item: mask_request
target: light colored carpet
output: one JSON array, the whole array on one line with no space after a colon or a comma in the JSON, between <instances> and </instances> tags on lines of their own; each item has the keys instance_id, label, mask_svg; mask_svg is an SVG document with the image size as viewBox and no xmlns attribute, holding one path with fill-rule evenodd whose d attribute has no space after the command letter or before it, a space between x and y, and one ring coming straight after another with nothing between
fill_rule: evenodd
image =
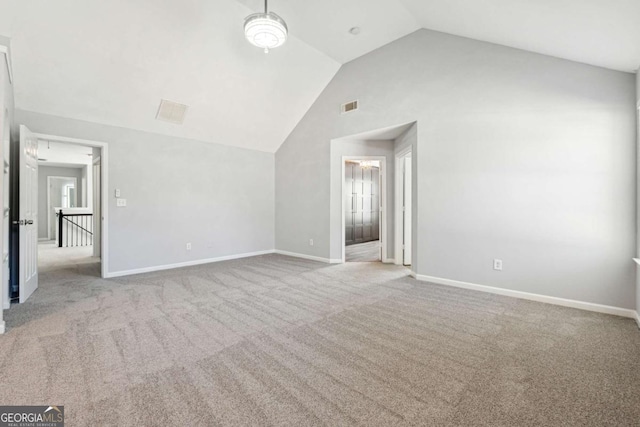
<instances>
[{"instance_id":1,"label":"light colored carpet","mask_svg":"<svg viewBox=\"0 0 640 427\"><path fill-rule=\"evenodd\" d=\"M349 425L378 426L412 425L559 426L637 426L640 419L640 332L632 320L418 282L406 276L405 268L374 263L358 263L332 266L276 255L267 256L112 280L97 279L97 265L82 265L41 274L41 286L27 303L5 312L8 333L0 337L0 402L4 405L64 404L69 426Z\"/></svg>"},{"instance_id":2,"label":"light colored carpet","mask_svg":"<svg viewBox=\"0 0 640 427\"><path fill-rule=\"evenodd\" d=\"M379 240L375 241L345 246L345 262L377 262L381 261L381 244Z\"/></svg>"},{"instance_id":3,"label":"light colored carpet","mask_svg":"<svg viewBox=\"0 0 640 427\"><path fill-rule=\"evenodd\" d=\"M82 264L92 264L101 262L98 258L93 258L93 246L73 247L58 247L57 242L53 241L44 241L38 243L38 269L39 273L68 268L76 267Z\"/></svg>"}]
</instances>

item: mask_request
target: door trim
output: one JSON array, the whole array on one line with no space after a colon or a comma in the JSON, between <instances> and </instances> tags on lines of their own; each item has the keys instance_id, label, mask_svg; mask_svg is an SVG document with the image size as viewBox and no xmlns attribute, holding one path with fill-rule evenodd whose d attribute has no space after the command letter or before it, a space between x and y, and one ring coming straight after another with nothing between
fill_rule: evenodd
<instances>
[{"instance_id":1,"label":"door trim","mask_svg":"<svg viewBox=\"0 0 640 427\"><path fill-rule=\"evenodd\" d=\"M109 222L108 187L108 144L104 142L74 138L38 133L33 134L39 139L78 145L93 147L101 149L101 188L102 218L101 243L101 277L105 278L109 277L109 250L108 242L109 238L108 227Z\"/></svg>"},{"instance_id":2,"label":"door trim","mask_svg":"<svg viewBox=\"0 0 640 427\"><path fill-rule=\"evenodd\" d=\"M404 184L403 173L404 168L403 165L404 160L408 155L412 154L412 147L410 146L396 153L395 156L395 199L394 207L395 213L395 229L394 260L396 265L404 265L403 248L402 250L404 232L402 219L403 217L403 201L402 197ZM411 173L415 173L413 169Z\"/></svg>"},{"instance_id":3,"label":"door trim","mask_svg":"<svg viewBox=\"0 0 640 427\"><path fill-rule=\"evenodd\" d=\"M388 262L387 251L387 211L386 207L387 195L387 188L386 157L382 156L342 156L341 171L341 194L342 198L341 203L341 240L342 244L341 251L341 257L342 263L346 263L346 252L345 247L346 243L345 228L346 230L345 211L345 162L349 160L363 160L380 161L380 174L381 180L380 187L380 203L381 207L380 214L380 222L381 262Z\"/></svg>"},{"instance_id":4,"label":"door trim","mask_svg":"<svg viewBox=\"0 0 640 427\"><path fill-rule=\"evenodd\" d=\"M12 231L11 218L11 193L12 189L11 174L13 173L11 156L10 119L9 109L3 108L2 114L2 119L0 125L0 163L3 164L2 179L0 185L0 198L2 201L2 228L0 231L0 237L2 240L0 253L2 258L0 276L1 280L0 289L0 311L10 308L10 299L11 261L10 257L11 249L11 235ZM0 326L3 327L2 316L0 312Z\"/></svg>"},{"instance_id":5,"label":"door trim","mask_svg":"<svg viewBox=\"0 0 640 427\"><path fill-rule=\"evenodd\" d=\"M10 83L13 84L13 73L11 55L10 49L9 47L2 44L0 44L0 52L4 57L8 73Z\"/></svg>"}]
</instances>

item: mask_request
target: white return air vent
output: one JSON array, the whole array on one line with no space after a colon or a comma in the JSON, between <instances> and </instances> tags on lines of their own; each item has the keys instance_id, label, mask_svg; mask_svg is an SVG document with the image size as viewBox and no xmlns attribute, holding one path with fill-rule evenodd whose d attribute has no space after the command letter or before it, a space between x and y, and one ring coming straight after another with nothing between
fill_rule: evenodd
<instances>
[{"instance_id":1,"label":"white return air vent","mask_svg":"<svg viewBox=\"0 0 640 427\"><path fill-rule=\"evenodd\" d=\"M358 110L358 100L355 100L341 105L341 113L344 114Z\"/></svg>"},{"instance_id":2,"label":"white return air vent","mask_svg":"<svg viewBox=\"0 0 640 427\"><path fill-rule=\"evenodd\" d=\"M184 121L187 111L189 107L186 105L162 99L155 119L181 125Z\"/></svg>"}]
</instances>

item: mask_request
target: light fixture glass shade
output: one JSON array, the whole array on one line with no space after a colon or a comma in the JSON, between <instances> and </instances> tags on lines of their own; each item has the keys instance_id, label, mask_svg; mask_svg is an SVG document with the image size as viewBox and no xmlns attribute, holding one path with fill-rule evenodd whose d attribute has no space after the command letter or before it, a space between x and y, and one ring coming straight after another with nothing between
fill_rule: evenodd
<instances>
[{"instance_id":1,"label":"light fixture glass shade","mask_svg":"<svg viewBox=\"0 0 640 427\"><path fill-rule=\"evenodd\" d=\"M376 167L378 166L377 162L364 160L366 161L361 161L359 162L361 167L364 169L370 169L375 166Z\"/></svg>"},{"instance_id":2,"label":"light fixture glass shade","mask_svg":"<svg viewBox=\"0 0 640 427\"><path fill-rule=\"evenodd\" d=\"M280 46L286 42L288 33L288 29L284 20L274 13L269 12L267 13L258 13L248 16L245 20L244 29L247 40L252 44L258 47L265 49L265 53L270 49Z\"/></svg>"}]
</instances>

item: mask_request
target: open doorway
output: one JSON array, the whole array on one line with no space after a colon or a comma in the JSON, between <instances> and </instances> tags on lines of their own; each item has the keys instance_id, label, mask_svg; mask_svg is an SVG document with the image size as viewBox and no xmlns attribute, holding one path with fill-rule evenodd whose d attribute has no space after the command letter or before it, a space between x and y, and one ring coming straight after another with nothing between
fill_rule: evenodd
<instances>
[{"instance_id":1,"label":"open doorway","mask_svg":"<svg viewBox=\"0 0 640 427\"><path fill-rule=\"evenodd\" d=\"M382 189L381 180L381 160L372 160L353 159L345 161L344 167L345 171L344 193L345 239L345 262L382 262L381 227L381 193Z\"/></svg>"},{"instance_id":2,"label":"open doorway","mask_svg":"<svg viewBox=\"0 0 640 427\"><path fill-rule=\"evenodd\" d=\"M94 267L95 273L99 272L100 259L93 256L94 252L93 248L95 232L93 222L94 177L93 172L93 147L38 138L38 241L38 273L83 265Z\"/></svg>"},{"instance_id":3,"label":"open doorway","mask_svg":"<svg viewBox=\"0 0 640 427\"><path fill-rule=\"evenodd\" d=\"M386 196L386 179L385 174L386 158L371 156L355 157L343 156L343 171L343 201L342 205L343 219L343 245L342 256L343 262L383 262L383 255L386 251L386 217L384 209Z\"/></svg>"},{"instance_id":4,"label":"open doorway","mask_svg":"<svg viewBox=\"0 0 640 427\"><path fill-rule=\"evenodd\" d=\"M77 191L79 187L77 177L65 176L52 176L47 174L48 167L39 166L39 176L46 178L46 188L39 188L39 192L46 193L46 197L47 203L46 207L46 231L39 230L39 241L54 241L58 240L58 228L55 220L60 211L82 207L78 205ZM67 168L70 170L74 168Z\"/></svg>"},{"instance_id":5,"label":"open doorway","mask_svg":"<svg viewBox=\"0 0 640 427\"><path fill-rule=\"evenodd\" d=\"M402 259L398 262L397 257L396 238L398 223L403 216L397 216L395 207L397 190L396 157L399 153L411 150L416 154L417 124L413 122L332 139L330 149L331 174L330 183L330 234L329 263L343 263L351 261L380 261L386 264L396 263L402 265ZM365 187L363 169L374 184ZM408 232L415 232L416 226L415 207L411 221L413 230ZM358 181L363 193L358 196L358 188L353 189L354 179ZM413 187L409 192L416 193L415 167L413 171ZM378 185L379 195L375 193L376 172L379 178ZM412 257L416 257L416 248L414 242ZM412 262L412 271L416 263ZM378 210L371 207L377 205ZM375 225L376 218L379 226Z\"/></svg>"},{"instance_id":6,"label":"open doorway","mask_svg":"<svg viewBox=\"0 0 640 427\"><path fill-rule=\"evenodd\" d=\"M101 207L105 204L107 147L105 143L34 133L22 125L20 131L20 141L12 161L15 166L12 176L12 209L15 215L12 222L11 277L9 294L11 302L23 302L37 289L39 274L70 268L75 272L104 277L108 271L106 252L107 211Z\"/></svg>"}]
</instances>

